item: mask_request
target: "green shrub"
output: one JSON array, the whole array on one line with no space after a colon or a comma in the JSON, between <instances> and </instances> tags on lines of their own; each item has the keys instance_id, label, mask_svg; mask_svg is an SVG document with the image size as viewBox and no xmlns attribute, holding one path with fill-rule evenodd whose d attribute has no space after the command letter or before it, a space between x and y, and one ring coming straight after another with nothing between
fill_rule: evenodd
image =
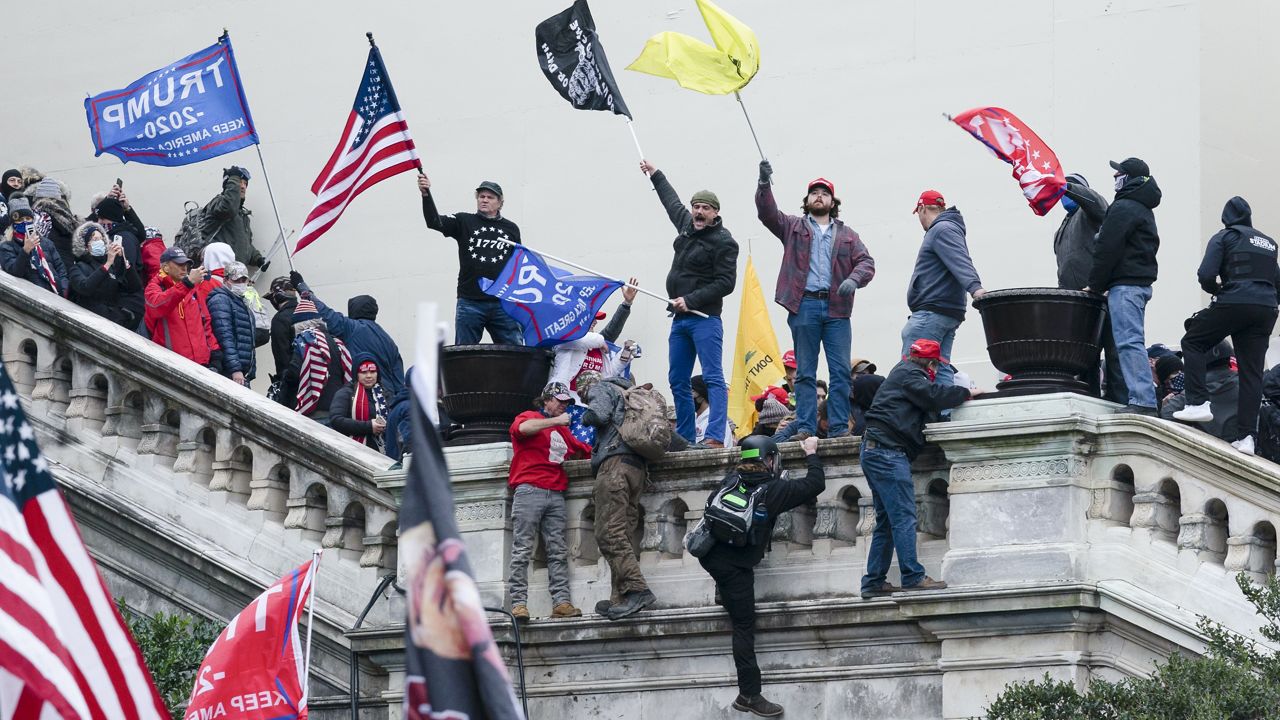
<instances>
[{"instance_id":1,"label":"green shrub","mask_svg":"<svg viewBox=\"0 0 1280 720\"><path fill-rule=\"evenodd\" d=\"M193 687L195 675L206 652L221 631L222 626L206 619L180 614L157 613L149 617L131 611L122 600L118 600L118 605L131 633L139 646L161 696L174 719L182 719L181 708L188 698Z\"/></svg>"},{"instance_id":2,"label":"green shrub","mask_svg":"<svg viewBox=\"0 0 1280 720\"><path fill-rule=\"evenodd\" d=\"M1167 720L1246 720L1280 718L1280 653L1258 648L1256 643L1202 617L1197 625L1208 641L1205 655L1191 659L1175 652L1148 677L1127 678L1114 683L1099 679L1091 680L1087 693L1081 695L1072 683L1054 680L1047 674L1039 681L1012 684L988 707L988 720ZM1280 582L1273 576L1262 586L1254 585L1242 572L1236 579L1242 591L1266 622L1259 631L1266 640L1280 645Z\"/></svg>"}]
</instances>

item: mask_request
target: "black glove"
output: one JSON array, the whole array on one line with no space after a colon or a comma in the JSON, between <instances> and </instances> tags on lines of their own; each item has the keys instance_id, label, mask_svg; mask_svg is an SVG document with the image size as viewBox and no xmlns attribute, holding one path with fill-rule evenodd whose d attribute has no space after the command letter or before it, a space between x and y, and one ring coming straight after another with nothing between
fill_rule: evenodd
<instances>
[{"instance_id":1,"label":"black glove","mask_svg":"<svg viewBox=\"0 0 1280 720\"><path fill-rule=\"evenodd\" d=\"M291 285L296 289L300 290L305 281L304 280L302 275L295 270L291 270L289 274L289 280Z\"/></svg>"},{"instance_id":2,"label":"black glove","mask_svg":"<svg viewBox=\"0 0 1280 720\"><path fill-rule=\"evenodd\" d=\"M758 183L761 185L766 185L770 184L773 171L771 164L768 160L762 160L759 165L759 178Z\"/></svg>"},{"instance_id":3,"label":"black glove","mask_svg":"<svg viewBox=\"0 0 1280 720\"><path fill-rule=\"evenodd\" d=\"M246 181L250 180L250 173L245 169L238 166L233 166L224 170L224 177L228 177L233 176L242 179Z\"/></svg>"}]
</instances>

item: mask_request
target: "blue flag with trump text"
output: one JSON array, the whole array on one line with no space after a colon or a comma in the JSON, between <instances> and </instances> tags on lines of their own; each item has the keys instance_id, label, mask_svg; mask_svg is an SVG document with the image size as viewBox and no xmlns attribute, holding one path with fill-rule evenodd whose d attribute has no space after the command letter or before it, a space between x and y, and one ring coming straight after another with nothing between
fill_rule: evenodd
<instances>
[{"instance_id":1,"label":"blue flag with trump text","mask_svg":"<svg viewBox=\"0 0 1280 720\"><path fill-rule=\"evenodd\" d=\"M548 347L580 338L587 332L599 309L612 294L624 284L620 281L593 275L575 275L564 269L548 265L540 255L524 247L513 247L513 252L496 280L479 279L480 287L486 293L499 299L507 313L522 325L526 345Z\"/></svg>"},{"instance_id":2,"label":"blue flag with trump text","mask_svg":"<svg viewBox=\"0 0 1280 720\"><path fill-rule=\"evenodd\" d=\"M150 165L180 166L212 158L255 144L259 141L237 69L229 36L224 35L217 43L172 63L137 80L124 89L112 90L84 99L86 116L97 156L107 152L126 163L132 161Z\"/></svg>"}]
</instances>

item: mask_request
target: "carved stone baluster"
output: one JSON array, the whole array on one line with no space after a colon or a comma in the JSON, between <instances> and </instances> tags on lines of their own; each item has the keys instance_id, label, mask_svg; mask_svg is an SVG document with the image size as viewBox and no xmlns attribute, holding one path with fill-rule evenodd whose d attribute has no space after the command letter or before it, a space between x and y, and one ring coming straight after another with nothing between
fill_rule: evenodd
<instances>
[{"instance_id":1,"label":"carved stone baluster","mask_svg":"<svg viewBox=\"0 0 1280 720\"><path fill-rule=\"evenodd\" d=\"M1222 562L1227 555L1221 548L1225 547L1225 528L1221 521L1205 513L1190 513L1179 518L1180 528L1176 543L1180 549L1190 550L1202 559Z\"/></svg>"},{"instance_id":2,"label":"carved stone baluster","mask_svg":"<svg viewBox=\"0 0 1280 720\"><path fill-rule=\"evenodd\" d=\"M821 500L817 503L813 534L814 540L830 540L846 544L852 544L856 541L858 518L857 512L851 511L846 503L835 500Z\"/></svg>"},{"instance_id":3,"label":"carved stone baluster","mask_svg":"<svg viewBox=\"0 0 1280 720\"><path fill-rule=\"evenodd\" d=\"M1179 508L1174 505L1173 499L1159 492L1145 492L1133 495L1133 511L1130 521L1131 528L1146 528L1155 536L1171 541L1175 540L1178 529Z\"/></svg>"}]
</instances>

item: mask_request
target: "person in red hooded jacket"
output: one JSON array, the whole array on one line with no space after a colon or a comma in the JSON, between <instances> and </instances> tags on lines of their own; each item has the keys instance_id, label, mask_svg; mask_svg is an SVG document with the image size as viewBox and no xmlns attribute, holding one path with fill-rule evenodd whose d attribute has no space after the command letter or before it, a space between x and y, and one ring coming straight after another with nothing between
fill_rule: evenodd
<instances>
[{"instance_id":1,"label":"person in red hooded jacket","mask_svg":"<svg viewBox=\"0 0 1280 720\"><path fill-rule=\"evenodd\" d=\"M162 252L160 273L147 285L145 292L145 324L152 340L201 365L208 366L211 354L209 342L212 332L208 311L196 293L196 285L204 279L205 271L203 267L194 267L182 248L172 247Z\"/></svg>"},{"instance_id":2,"label":"person in red hooded jacket","mask_svg":"<svg viewBox=\"0 0 1280 720\"><path fill-rule=\"evenodd\" d=\"M151 280L160 273L160 257L166 248L164 238L160 231L153 227L145 227L145 239L140 248L142 280L144 288L150 284Z\"/></svg>"}]
</instances>

